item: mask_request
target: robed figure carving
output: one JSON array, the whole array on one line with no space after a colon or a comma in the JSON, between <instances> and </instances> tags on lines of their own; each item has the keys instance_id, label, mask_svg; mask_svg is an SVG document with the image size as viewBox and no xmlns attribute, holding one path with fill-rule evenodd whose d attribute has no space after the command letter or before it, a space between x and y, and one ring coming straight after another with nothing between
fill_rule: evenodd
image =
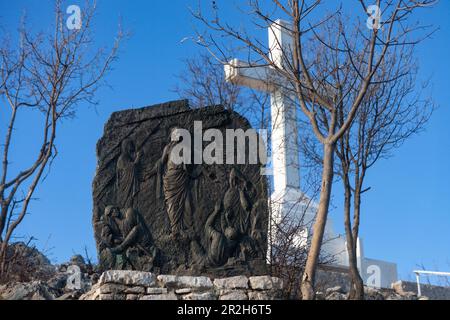
<instances>
[{"instance_id":1,"label":"robed figure carving","mask_svg":"<svg viewBox=\"0 0 450 320\"><path fill-rule=\"evenodd\" d=\"M249 227L249 221L251 208L251 204L248 199L248 196L245 190L245 180L237 170L234 167L229 174L229 187L224 196L224 206L225 214L223 217L225 220L225 224L235 226L239 235L247 234ZM224 224L223 220L221 224Z\"/></svg>"},{"instance_id":2,"label":"robed figure carving","mask_svg":"<svg viewBox=\"0 0 450 320\"><path fill-rule=\"evenodd\" d=\"M208 218L205 225L205 231L208 238L207 259L208 264L215 267L221 266L227 263L229 258L233 256L238 242L238 234L235 228L229 225L221 224L221 228L217 229L215 226L216 217L222 212L222 203L217 203L213 212Z\"/></svg>"},{"instance_id":3,"label":"robed figure carving","mask_svg":"<svg viewBox=\"0 0 450 320\"><path fill-rule=\"evenodd\" d=\"M170 222L170 226L172 237L177 239L181 236L186 236L188 230L193 228L193 220L194 208L191 190L193 187L193 181L199 177L201 173L191 165L185 163L185 161L175 162L172 158L172 153L175 147L183 142L182 137L177 130L179 128L173 128L170 135L171 139L169 143L164 148L162 157L157 162L154 168L147 174L147 178L150 176L157 175L157 192L161 192L161 181L162 183L162 193L164 198L167 214Z\"/></svg>"},{"instance_id":4,"label":"robed figure carving","mask_svg":"<svg viewBox=\"0 0 450 320\"><path fill-rule=\"evenodd\" d=\"M116 168L116 191L117 205L121 208L127 208L134 207L134 199L139 190L139 180L138 178L141 153L136 151L135 144L129 139L124 139L121 145L121 153L118 160Z\"/></svg>"}]
</instances>

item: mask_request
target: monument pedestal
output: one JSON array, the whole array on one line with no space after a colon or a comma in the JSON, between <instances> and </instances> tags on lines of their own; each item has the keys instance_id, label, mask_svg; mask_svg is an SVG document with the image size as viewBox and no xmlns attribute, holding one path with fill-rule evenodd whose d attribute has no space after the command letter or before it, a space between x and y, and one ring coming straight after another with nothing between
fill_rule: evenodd
<instances>
[{"instance_id":1,"label":"monument pedestal","mask_svg":"<svg viewBox=\"0 0 450 320\"><path fill-rule=\"evenodd\" d=\"M283 283L281 279L268 276L259 276L251 277L241 276L213 279L202 276L197 277L193 276L158 275L148 272L117 270L111 270L103 273L98 283L93 287L91 291L82 296L79 300L272 300L282 298Z\"/></svg>"}]
</instances>

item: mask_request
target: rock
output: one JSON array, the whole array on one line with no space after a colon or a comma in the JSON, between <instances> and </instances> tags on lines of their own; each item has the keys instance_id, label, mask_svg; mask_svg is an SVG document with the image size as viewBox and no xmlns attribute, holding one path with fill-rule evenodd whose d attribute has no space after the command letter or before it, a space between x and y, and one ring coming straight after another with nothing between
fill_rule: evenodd
<instances>
[{"instance_id":1,"label":"rock","mask_svg":"<svg viewBox=\"0 0 450 320\"><path fill-rule=\"evenodd\" d=\"M67 271L68 265L64 264L60 264L62 265L57 266L57 271L60 273L66 273Z\"/></svg>"},{"instance_id":2,"label":"rock","mask_svg":"<svg viewBox=\"0 0 450 320\"><path fill-rule=\"evenodd\" d=\"M107 293L117 294L124 293L127 288L127 286L113 283L106 283L101 286L100 289L99 288L101 294L109 294Z\"/></svg>"},{"instance_id":3,"label":"rock","mask_svg":"<svg viewBox=\"0 0 450 320\"><path fill-rule=\"evenodd\" d=\"M99 300L126 300L126 295L124 294L119 294L109 293L107 294L100 294L99 298L101 299Z\"/></svg>"},{"instance_id":4,"label":"rock","mask_svg":"<svg viewBox=\"0 0 450 320\"><path fill-rule=\"evenodd\" d=\"M213 287L213 283L211 282L210 278L202 276L200 277L183 276L167 275L159 275L157 278L160 283L160 285L165 287L172 288L186 288L186 287L194 289L209 289Z\"/></svg>"},{"instance_id":5,"label":"rock","mask_svg":"<svg viewBox=\"0 0 450 320\"><path fill-rule=\"evenodd\" d=\"M397 294L393 293L385 296L385 300L403 300L405 299L401 296Z\"/></svg>"},{"instance_id":6,"label":"rock","mask_svg":"<svg viewBox=\"0 0 450 320\"><path fill-rule=\"evenodd\" d=\"M248 294L248 299L251 300L272 300L275 298L267 293L269 292L259 291L249 291Z\"/></svg>"},{"instance_id":7,"label":"rock","mask_svg":"<svg viewBox=\"0 0 450 320\"><path fill-rule=\"evenodd\" d=\"M381 292L377 289L369 287L365 287L364 289L365 293L365 299L368 300L385 300L385 298Z\"/></svg>"},{"instance_id":8,"label":"rock","mask_svg":"<svg viewBox=\"0 0 450 320\"><path fill-rule=\"evenodd\" d=\"M146 288L144 287L139 286L135 286L133 287L128 287L122 292L129 294L145 294L146 292ZM152 288L147 288L150 289L154 289Z\"/></svg>"},{"instance_id":9,"label":"rock","mask_svg":"<svg viewBox=\"0 0 450 320\"><path fill-rule=\"evenodd\" d=\"M332 292L324 298L326 299L324 300L347 300L347 298L346 294L341 293L337 292Z\"/></svg>"},{"instance_id":10,"label":"rock","mask_svg":"<svg viewBox=\"0 0 450 320\"><path fill-rule=\"evenodd\" d=\"M91 290L84 294L80 296L79 300L99 300L100 298L100 283L96 283L96 284L92 286Z\"/></svg>"},{"instance_id":11,"label":"rock","mask_svg":"<svg viewBox=\"0 0 450 320\"><path fill-rule=\"evenodd\" d=\"M29 246L22 242L18 242L9 245L6 254L6 260L11 262L8 268L8 279L9 283L21 283L37 281L46 281L56 274L57 269L53 266L48 258L35 247Z\"/></svg>"},{"instance_id":12,"label":"rock","mask_svg":"<svg viewBox=\"0 0 450 320\"><path fill-rule=\"evenodd\" d=\"M111 270L103 273L99 280L100 284L112 283L128 285L129 286L136 286L151 287L156 285L156 279L154 274L147 272L136 271L122 270Z\"/></svg>"},{"instance_id":13,"label":"rock","mask_svg":"<svg viewBox=\"0 0 450 320\"><path fill-rule=\"evenodd\" d=\"M218 289L248 289L249 285L248 286L249 281L247 277L243 276L236 276L234 277L225 278L219 279L215 279L214 282L214 286Z\"/></svg>"},{"instance_id":14,"label":"rock","mask_svg":"<svg viewBox=\"0 0 450 320\"><path fill-rule=\"evenodd\" d=\"M80 300L81 294L81 292L79 291L72 291L74 292L70 292L63 294L63 295L56 298L55 300Z\"/></svg>"},{"instance_id":15,"label":"rock","mask_svg":"<svg viewBox=\"0 0 450 320\"><path fill-rule=\"evenodd\" d=\"M394 291L398 294L401 295L405 294L405 292L404 290L402 281L398 281L394 283L391 286Z\"/></svg>"},{"instance_id":16,"label":"rock","mask_svg":"<svg viewBox=\"0 0 450 320\"><path fill-rule=\"evenodd\" d=\"M150 295L163 294L167 294L168 290L167 288L147 288L147 289L146 293Z\"/></svg>"},{"instance_id":17,"label":"rock","mask_svg":"<svg viewBox=\"0 0 450 320\"><path fill-rule=\"evenodd\" d=\"M179 289L175 290L175 293L178 294L182 295L183 294L187 294L192 292L192 289L190 288L182 288L184 289Z\"/></svg>"},{"instance_id":18,"label":"rock","mask_svg":"<svg viewBox=\"0 0 450 320\"><path fill-rule=\"evenodd\" d=\"M3 287L2 291L0 293L0 298L7 300L55 300L56 296L55 292L50 288L42 281L35 281L27 283L13 283Z\"/></svg>"},{"instance_id":19,"label":"rock","mask_svg":"<svg viewBox=\"0 0 450 320\"><path fill-rule=\"evenodd\" d=\"M343 288L339 286L335 286L337 287L334 287L326 289L325 294L327 296L335 292L340 293L346 293L341 289Z\"/></svg>"},{"instance_id":20,"label":"rock","mask_svg":"<svg viewBox=\"0 0 450 320\"><path fill-rule=\"evenodd\" d=\"M66 287L68 276L68 274L64 273L57 273L57 274L47 281L48 286L57 290L64 290L65 286Z\"/></svg>"},{"instance_id":21,"label":"rock","mask_svg":"<svg viewBox=\"0 0 450 320\"><path fill-rule=\"evenodd\" d=\"M326 299L326 295L323 292L319 291L320 292L316 292L315 299L318 300L324 300Z\"/></svg>"},{"instance_id":22,"label":"rock","mask_svg":"<svg viewBox=\"0 0 450 320\"><path fill-rule=\"evenodd\" d=\"M138 300L178 300L177 296L172 292L166 294L152 295L147 295L143 296Z\"/></svg>"},{"instance_id":23,"label":"rock","mask_svg":"<svg viewBox=\"0 0 450 320\"><path fill-rule=\"evenodd\" d=\"M217 298L217 296L212 292L205 292L203 293L192 293L185 295L182 296L182 300L216 300Z\"/></svg>"},{"instance_id":24,"label":"rock","mask_svg":"<svg viewBox=\"0 0 450 320\"><path fill-rule=\"evenodd\" d=\"M413 292L405 290L405 285L403 281L398 281L392 284L392 289L398 294L403 297L412 298L417 296L415 292Z\"/></svg>"},{"instance_id":25,"label":"rock","mask_svg":"<svg viewBox=\"0 0 450 320\"><path fill-rule=\"evenodd\" d=\"M126 299L127 300L139 300L139 295L135 294L127 294Z\"/></svg>"},{"instance_id":26,"label":"rock","mask_svg":"<svg viewBox=\"0 0 450 320\"><path fill-rule=\"evenodd\" d=\"M221 290L219 297L219 300L248 300L249 298L245 290Z\"/></svg>"},{"instance_id":27,"label":"rock","mask_svg":"<svg viewBox=\"0 0 450 320\"><path fill-rule=\"evenodd\" d=\"M249 277L250 286L252 289L257 290L282 290L283 288L283 282L281 279L273 277L267 276L258 276L254 277Z\"/></svg>"}]
</instances>

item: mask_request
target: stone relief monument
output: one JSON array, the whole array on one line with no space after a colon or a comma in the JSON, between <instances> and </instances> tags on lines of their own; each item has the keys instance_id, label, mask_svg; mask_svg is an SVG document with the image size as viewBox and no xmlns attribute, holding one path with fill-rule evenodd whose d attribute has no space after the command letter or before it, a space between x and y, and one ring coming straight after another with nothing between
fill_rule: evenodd
<instances>
[{"instance_id":1,"label":"stone relief monument","mask_svg":"<svg viewBox=\"0 0 450 320\"><path fill-rule=\"evenodd\" d=\"M171 159L170 154L184 138L173 139L173 133L178 129L185 129L192 133L194 121L201 121L203 130L212 129L220 130L225 138L227 129L241 129L245 131L250 128L248 121L236 113L218 106L199 109L190 109L186 100L181 100L139 109L128 110L114 113L106 125L103 136L97 144L98 167L93 185L93 198L94 204L93 221L100 265L104 269L138 270L169 274L202 274L214 276L255 275L266 273L266 262L268 219L267 180L261 173L262 164L249 164L248 156L243 164L211 164L177 163ZM203 148L209 143L201 141Z\"/></svg>"}]
</instances>

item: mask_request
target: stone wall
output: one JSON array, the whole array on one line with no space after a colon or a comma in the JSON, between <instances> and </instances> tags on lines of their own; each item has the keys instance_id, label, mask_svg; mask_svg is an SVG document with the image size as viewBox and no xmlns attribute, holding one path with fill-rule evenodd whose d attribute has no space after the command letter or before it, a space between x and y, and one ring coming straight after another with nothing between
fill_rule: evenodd
<instances>
[{"instance_id":1,"label":"stone wall","mask_svg":"<svg viewBox=\"0 0 450 320\"><path fill-rule=\"evenodd\" d=\"M426 297L432 300L450 300L450 287L445 287L425 284L421 284L421 295ZM396 292L411 292L417 294L417 282L399 281L395 283L394 282L393 287Z\"/></svg>"},{"instance_id":2,"label":"stone wall","mask_svg":"<svg viewBox=\"0 0 450 320\"><path fill-rule=\"evenodd\" d=\"M212 279L208 277L200 276L201 277L168 275L157 275L148 272L115 270L103 272L98 283L94 285L91 291L81 297L80 300L272 300L281 298L283 286L282 280L278 278L267 276L258 276L252 277L240 276Z\"/></svg>"}]
</instances>

